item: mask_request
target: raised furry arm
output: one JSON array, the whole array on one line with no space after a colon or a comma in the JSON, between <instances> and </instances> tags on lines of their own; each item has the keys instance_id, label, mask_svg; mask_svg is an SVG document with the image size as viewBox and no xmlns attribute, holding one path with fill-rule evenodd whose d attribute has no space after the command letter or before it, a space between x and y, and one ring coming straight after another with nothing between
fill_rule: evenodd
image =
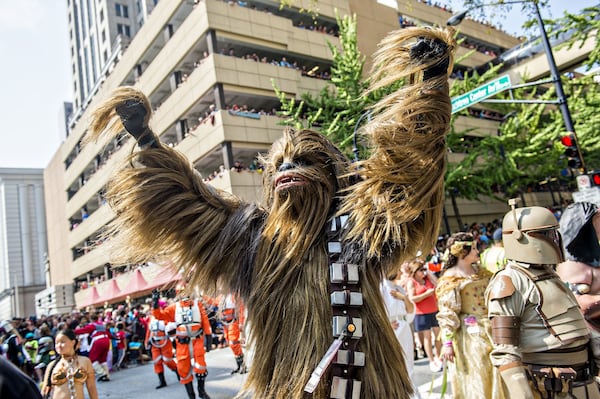
<instances>
[{"instance_id":1,"label":"raised furry arm","mask_svg":"<svg viewBox=\"0 0 600 399\"><path fill-rule=\"evenodd\" d=\"M405 86L384 98L374 106L375 117L365 126L364 131L370 140L373 150L370 158L359 163L357 172L362 179L347 192L340 213L350 213L350 229L347 238L359 244L371 258L381 258L392 254L399 255L401 259L415 256L418 250L428 253L438 234L444 201L444 178L446 163L446 151L445 138L450 126L451 106L449 95L448 79L455 43L452 30L437 30L426 28L411 28L397 31L385 38L375 56L370 91L381 89L401 79L405 81Z\"/></svg>"},{"instance_id":2,"label":"raised furry arm","mask_svg":"<svg viewBox=\"0 0 600 399\"><path fill-rule=\"evenodd\" d=\"M240 276L249 273L252 257L252 249L257 246L253 241L262 225L263 212L257 206L243 203L239 198L206 185L186 157L177 151L161 144L157 137L148 126L151 115L150 103L144 94L133 88L125 87L115 91L113 96L96 110L90 128L90 139L96 139L103 134L116 134L124 128L137 140L141 150L131 156L126 167L116 173L108 184L106 198L117 216L110 224L111 263L140 263L166 256L177 268L181 266L192 284L202 282L205 287L218 281L235 290L242 290Z\"/></svg>"}]
</instances>

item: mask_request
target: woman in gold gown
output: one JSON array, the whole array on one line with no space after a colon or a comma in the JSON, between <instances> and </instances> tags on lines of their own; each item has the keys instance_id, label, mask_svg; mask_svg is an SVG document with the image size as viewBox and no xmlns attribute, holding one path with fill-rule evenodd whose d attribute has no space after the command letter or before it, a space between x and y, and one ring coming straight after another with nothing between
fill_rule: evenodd
<instances>
[{"instance_id":1,"label":"woman in gold gown","mask_svg":"<svg viewBox=\"0 0 600 399\"><path fill-rule=\"evenodd\" d=\"M436 288L439 311L437 315L442 343L442 359L449 363L450 377L453 399L500 399L507 398L497 369L492 366L489 355L492 349L491 325L487 315L487 308L484 294L492 274L485 269L476 267L479 256L476 243L471 233L454 233L447 242L446 261Z\"/></svg>"}]
</instances>

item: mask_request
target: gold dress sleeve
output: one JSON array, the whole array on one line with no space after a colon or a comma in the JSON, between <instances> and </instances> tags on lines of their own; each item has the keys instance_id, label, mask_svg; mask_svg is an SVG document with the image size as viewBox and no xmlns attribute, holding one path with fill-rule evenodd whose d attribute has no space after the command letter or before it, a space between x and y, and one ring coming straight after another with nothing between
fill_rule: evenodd
<instances>
[{"instance_id":1,"label":"gold dress sleeve","mask_svg":"<svg viewBox=\"0 0 600 399\"><path fill-rule=\"evenodd\" d=\"M490 355L493 348L491 333L491 325L487 315L487 308L484 294L490 278L490 274L486 270L468 277L443 277L439 280L437 289L439 310L438 321L443 333L453 332L452 345L455 356L454 364L451 363L449 368L453 394L455 398L478 398L503 399L507 397L504 391L501 378L497 368L492 365Z\"/></svg>"},{"instance_id":2,"label":"gold dress sleeve","mask_svg":"<svg viewBox=\"0 0 600 399\"><path fill-rule=\"evenodd\" d=\"M438 306L439 310L436 317L441 331L440 335L442 342L450 340L454 337L455 333L460 327L460 323L459 314L461 310L461 300L459 287L462 279L452 276L442 276L438 281L436 289L436 296L438 300Z\"/></svg>"}]
</instances>

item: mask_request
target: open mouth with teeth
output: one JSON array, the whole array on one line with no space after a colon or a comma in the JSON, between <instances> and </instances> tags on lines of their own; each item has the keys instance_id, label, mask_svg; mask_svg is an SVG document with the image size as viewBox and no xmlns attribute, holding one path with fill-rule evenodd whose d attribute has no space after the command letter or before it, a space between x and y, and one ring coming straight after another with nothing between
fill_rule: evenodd
<instances>
[{"instance_id":1,"label":"open mouth with teeth","mask_svg":"<svg viewBox=\"0 0 600 399\"><path fill-rule=\"evenodd\" d=\"M287 173L278 177L275 181L275 189L276 191L306 184L307 182L305 178L299 175L291 173Z\"/></svg>"}]
</instances>

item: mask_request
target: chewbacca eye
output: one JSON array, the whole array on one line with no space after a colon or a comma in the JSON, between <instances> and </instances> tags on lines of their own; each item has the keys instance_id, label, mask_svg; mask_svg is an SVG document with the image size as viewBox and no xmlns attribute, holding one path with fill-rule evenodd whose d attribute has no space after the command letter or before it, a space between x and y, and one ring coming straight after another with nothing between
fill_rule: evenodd
<instances>
[{"instance_id":1,"label":"chewbacca eye","mask_svg":"<svg viewBox=\"0 0 600 399\"><path fill-rule=\"evenodd\" d=\"M288 170L293 169L297 166L293 164L288 162L286 162L278 166L278 172L284 172Z\"/></svg>"},{"instance_id":2,"label":"chewbacca eye","mask_svg":"<svg viewBox=\"0 0 600 399\"><path fill-rule=\"evenodd\" d=\"M312 166L314 163L310 160L306 158L302 157L295 159L294 162L297 165L301 167Z\"/></svg>"}]
</instances>

